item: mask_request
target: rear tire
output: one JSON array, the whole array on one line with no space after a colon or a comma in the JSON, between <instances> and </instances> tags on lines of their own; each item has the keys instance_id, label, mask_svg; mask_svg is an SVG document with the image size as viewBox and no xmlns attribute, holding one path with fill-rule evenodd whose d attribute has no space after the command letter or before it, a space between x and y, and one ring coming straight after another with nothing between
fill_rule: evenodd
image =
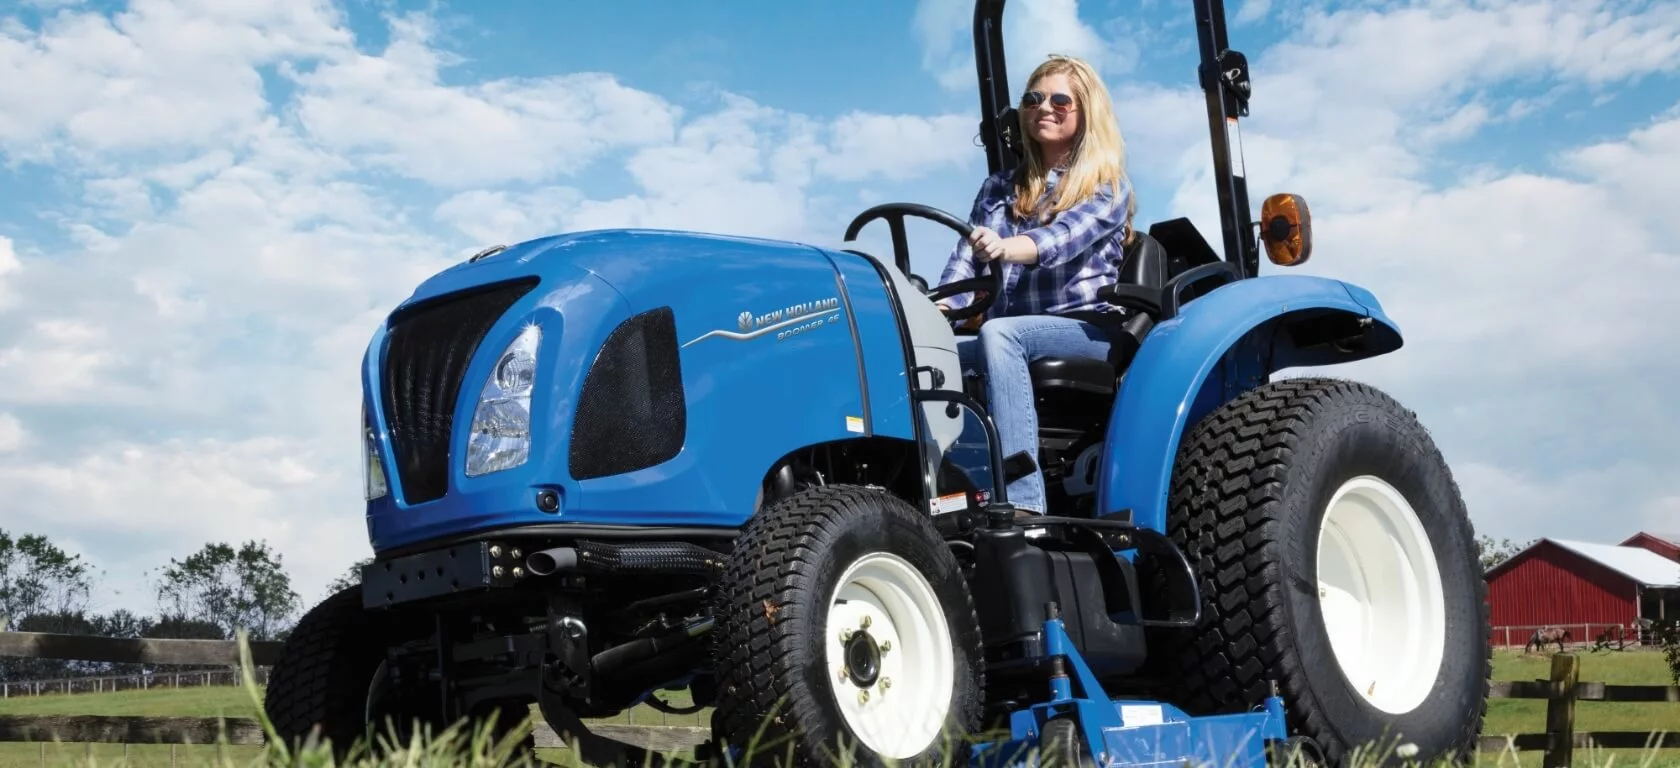
<instances>
[{"instance_id":1,"label":"rear tire","mask_svg":"<svg viewBox=\"0 0 1680 768\"><path fill-rule=\"evenodd\" d=\"M826 486L799 492L764 509L750 521L737 542L717 599L714 659L720 686L714 724L719 741L747 751L748 762L780 760L791 754L794 766L833 766L837 757L850 755L859 765L880 765L885 757L907 765L965 762L968 736L980 727L983 659L978 619L957 562L925 514L885 492L848 486Z\"/></svg>"},{"instance_id":2,"label":"rear tire","mask_svg":"<svg viewBox=\"0 0 1680 768\"><path fill-rule=\"evenodd\" d=\"M1170 499L1168 533L1194 567L1203 601L1203 621L1193 632L1158 632L1152 641L1177 668L1168 697L1192 713L1236 712L1259 705L1277 681L1292 731L1317 741L1329 763L1388 764L1400 745L1416 745L1416 760L1473 759L1484 717L1491 669L1491 645L1486 590L1467 513L1449 468L1415 415L1370 386L1327 379L1287 379L1257 388L1218 409L1188 431L1179 454Z\"/></svg>"}]
</instances>

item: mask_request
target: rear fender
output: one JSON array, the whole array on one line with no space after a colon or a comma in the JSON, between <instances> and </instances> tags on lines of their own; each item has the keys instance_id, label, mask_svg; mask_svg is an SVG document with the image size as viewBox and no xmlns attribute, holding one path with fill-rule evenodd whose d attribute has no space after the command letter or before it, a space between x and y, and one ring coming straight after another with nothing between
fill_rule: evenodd
<instances>
[{"instance_id":1,"label":"rear fender","mask_svg":"<svg viewBox=\"0 0 1680 768\"><path fill-rule=\"evenodd\" d=\"M1401 332L1369 291L1335 280L1311 276L1285 275L1247 279L1224 285L1185 305L1179 314L1153 328L1127 369L1113 407L1106 435L1106 456L1098 488L1100 513L1111 513L1130 508L1137 526L1164 532L1168 494L1179 445L1187 428L1220 405L1269 380L1272 373L1285 368L1333 365L1385 354L1402 347Z\"/></svg>"}]
</instances>

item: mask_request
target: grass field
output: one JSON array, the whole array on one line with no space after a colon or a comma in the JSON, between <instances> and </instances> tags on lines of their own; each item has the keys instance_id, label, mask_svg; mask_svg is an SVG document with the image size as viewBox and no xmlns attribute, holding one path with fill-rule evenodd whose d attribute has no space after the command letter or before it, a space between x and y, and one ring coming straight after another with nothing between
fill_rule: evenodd
<instances>
[{"instance_id":1,"label":"grass field","mask_svg":"<svg viewBox=\"0 0 1680 768\"><path fill-rule=\"evenodd\" d=\"M257 707L246 690L234 686L196 689L167 689L27 697L0 700L0 714L54 714L257 717ZM155 766L220 764L249 766L263 751L257 747L177 747L172 751L168 745L44 744L0 743L0 767L84 765L109 765ZM1578 730L1680 731L1680 703L1579 702L1575 723ZM1581 680L1628 684L1668 685L1673 683L1659 653L1629 651L1593 654L1581 652ZM1545 701L1496 699L1490 702L1485 734L1500 735L1544 731ZM1631 751L1576 751L1575 765L1602 768L1613 766L1680 766L1680 749L1660 752ZM1496 680L1542 680L1549 676L1550 656L1499 650L1494 658ZM611 721L644 724L694 725L704 723L706 714L670 717L645 706ZM1541 766L1541 753L1484 754L1482 766ZM564 750L539 750L544 759L564 762ZM673 705L687 704L681 692L664 695Z\"/></svg>"},{"instance_id":2,"label":"grass field","mask_svg":"<svg viewBox=\"0 0 1680 768\"><path fill-rule=\"evenodd\" d=\"M1633 703L1584 701L1576 703L1575 726L1576 731L1680 731L1680 703ZM1632 685L1671 685L1675 684L1659 651L1633 651L1592 653L1577 651L1580 662L1579 680ZM1547 702L1541 700L1491 699L1484 734L1491 735L1544 732ZM1680 750L1647 751L1633 750L1576 750L1575 765L1600 766L1680 766ZM1550 679L1550 654L1523 654L1519 651L1496 651L1494 677L1498 680L1525 680ZM1492 766L1541 766L1541 752L1515 754L1487 755Z\"/></svg>"}]
</instances>

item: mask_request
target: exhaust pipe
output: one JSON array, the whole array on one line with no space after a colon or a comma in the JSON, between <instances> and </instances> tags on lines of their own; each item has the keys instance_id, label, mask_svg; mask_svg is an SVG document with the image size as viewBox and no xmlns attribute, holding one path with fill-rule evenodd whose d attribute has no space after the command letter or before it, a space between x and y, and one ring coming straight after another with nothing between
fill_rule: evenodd
<instances>
[{"instance_id":1,"label":"exhaust pipe","mask_svg":"<svg viewBox=\"0 0 1680 768\"><path fill-rule=\"evenodd\" d=\"M571 570L577 567L578 561L578 554L576 549L571 547L557 547L531 553L526 560L527 571L536 576L546 576L561 570Z\"/></svg>"}]
</instances>

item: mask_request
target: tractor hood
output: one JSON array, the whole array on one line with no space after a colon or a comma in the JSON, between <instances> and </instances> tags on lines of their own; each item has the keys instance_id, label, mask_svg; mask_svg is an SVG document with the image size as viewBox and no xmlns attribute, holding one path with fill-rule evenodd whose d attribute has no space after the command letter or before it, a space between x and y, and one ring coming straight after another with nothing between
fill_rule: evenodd
<instances>
[{"instance_id":1,"label":"tractor hood","mask_svg":"<svg viewBox=\"0 0 1680 768\"><path fill-rule=\"evenodd\" d=\"M619 229L577 232L534 239L512 245L473 261L464 261L443 270L420 284L396 311L444 295L489 284L533 276L550 286L593 276L628 298L645 287L655 290L692 280L695 272L714 267L744 279L745 273L776 268L778 261L791 257L807 261L816 253L804 244L751 238L653 229ZM647 308L631 303L636 310Z\"/></svg>"},{"instance_id":2,"label":"tractor hood","mask_svg":"<svg viewBox=\"0 0 1680 768\"><path fill-rule=\"evenodd\" d=\"M804 244L657 230L607 230L533 239L459 263L427 279L392 312L370 341L363 369L369 535L376 551L492 528L573 522L591 525L734 526L745 517L768 466L791 448L849 436L863 408L857 348L843 302L847 292L828 253ZM739 424L741 413L786 413L754 437ZM795 386L785 382L794 372L808 379ZM730 463L704 459L728 454Z\"/></svg>"}]
</instances>

